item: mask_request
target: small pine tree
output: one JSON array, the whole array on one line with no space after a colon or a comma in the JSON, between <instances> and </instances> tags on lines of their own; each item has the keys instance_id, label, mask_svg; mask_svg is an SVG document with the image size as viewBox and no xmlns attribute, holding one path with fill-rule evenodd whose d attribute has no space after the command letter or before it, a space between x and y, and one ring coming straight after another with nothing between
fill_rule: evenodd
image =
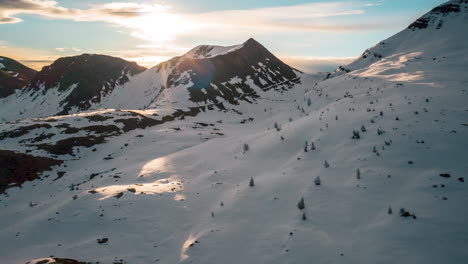
<instances>
[{"instance_id":1,"label":"small pine tree","mask_svg":"<svg viewBox=\"0 0 468 264\"><path fill-rule=\"evenodd\" d=\"M312 102L313 101L309 98L308 97L307 104L309 106L311 106Z\"/></svg>"},{"instance_id":2,"label":"small pine tree","mask_svg":"<svg viewBox=\"0 0 468 264\"><path fill-rule=\"evenodd\" d=\"M251 177L249 184L250 187L254 187L255 185L253 177Z\"/></svg>"},{"instance_id":3,"label":"small pine tree","mask_svg":"<svg viewBox=\"0 0 468 264\"><path fill-rule=\"evenodd\" d=\"M315 150L316 148L314 142L311 142L311 150Z\"/></svg>"},{"instance_id":4,"label":"small pine tree","mask_svg":"<svg viewBox=\"0 0 468 264\"><path fill-rule=\"evenodd\" d=\"M303 211L302 220L304 221L308 220L307 219L306 213L304 212Z\"/></svg>"},{"instance_id":5,"label":"small pine tree","mask_svg":"<svg viewBox=\"0 0 468 264\"><path fill-rule=\"evenodd\" d=\"M388 214L391 215L392 213L393 212L391 207L389 206L388 210Z\"/></svg>"},{"instance_id":6,"label":"small pine tree","mask_svg":"<svg viewBox=\"0 0 468 264\"><path fill-rule=\"evenodd\" d=\"M358 180L361 179L361 175L359 167L356 172L356 177Z\"/></svg>"},{"instance_id":7,"label":"small pine tree","mask_svg":"<svg viewBox=\"0 0 468 264\"><path fill-rule=\"evenodd\" d=\"M214 218L215 216L214 212L211 212L211 217Z\"/></svg>"},{"instance_id":8,"label":"small pine tree","mask_svg":"<svg viewBox=\"0 0 468 264\"><path fill-rule=\"evenodd\" d=\"M357 139L355 140L360 139L360 136L359 131L353 131L353 134L352 139Z\"/></svg>"},{"instance_id":9,"label":"small pine tree","mask_svg":"<svg viewBox=\"0 0 468 264\"><path fill-rule=\"evenodd\" d=\"M305 141L304 150L304 152L308 152L308 141Z\"/></svg>"},{"instance_id":10,"label":"small pine tree","mask_svg":"<svg viewBox=\"0 0 468 264\"><path fill-rule=\"evenodd\" d=\"M381 135L385 133L385 131L380 128L378 128L377 133L379 135Z\"/></svg>"},{"instance_id":11,"label":"small pine tree","mask_svg":"<svg viewBox=\"0 0 468 264\"><path fill-rule=\"evenodd\" d=\"M335 120L338 120L338 115L336 115Z\"/></svg>"},{"instance_id":12,"label":"small pine tree","mask_svg":"<svg viewBox=\"0 0 468 264\"><path fill-rule=\"evenodd\" d=\"M250 150L250 148L248 144L246 142L243 147L244 153Z\"/></svg>"},{"instance_id":13,"label":"small pine tree","mask_svg":"<svg viewBox=\"0 0 468 264\"><path fill-rule=\"evenodd\" d=\"M280 125L276 122L275 121L274 128L278 131L282 130L281 129Z\"/></svg>"},{"instance_id":14,"label":"small pine tree","mask_svg":"<svg viewBox=\"0 0 468 264\"><path fill-rule=\"evenodd\" d=\"M314 181L315 185L320 186L321 184L321 180L319 176L318 175Z\"/></svg>"},{"instance_id":15,"label":"small pine tree","mask_svg":"<svg viewBox=\"0 0 468 264\"><path fill-rule=\"evenodd\" d=\"M330 167L329 163L325 160L324 165L325 168L329 168Z\"/></svg>"},{"instance_id":16,"label":"small pine tree","mask_svg":"<svg viewBox=\"0 0 468 264\"><path fill-rule=\"evenodd\" d=\"M366 128L363 124L361 127L361 132L366 132Z\"/></svg>"},{"instance_id":17,"label":"small pine tree","mask_svg":"<svg viewBox=\"0 0 468 264\"><path fill-rule=\"evenodd\" d=\"M305 207L304 199L303 196L297 205L297 207L301 210L303 210Z\"/></svg>"}]
</instances>

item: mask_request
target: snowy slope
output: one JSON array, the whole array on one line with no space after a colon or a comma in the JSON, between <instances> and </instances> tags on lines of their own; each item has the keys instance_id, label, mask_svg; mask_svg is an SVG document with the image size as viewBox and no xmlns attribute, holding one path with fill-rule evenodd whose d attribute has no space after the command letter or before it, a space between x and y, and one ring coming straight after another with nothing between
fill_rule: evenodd
<instances>
[{"instance_id":1,"label":"snowy slope","mask_svg":"<svg viewBox=\"0 0 468 264\"><path fill-rule=\"evenodd\" d=\"M452 53L456 53L466 46L467 36L461 32L466 32L467 21L468 3L464 0L453 0L439 6L434 9L417 20L399 33L379 43L373 47L365 51L360 58L349 64L341 67L337 69L337 73L347 72L366 67L388 56L404 53L420 52L433 57L434 61L444 59Z\"/></svg>"},{"instance_id":2,"label":"snowy slope","mask_svg":"<svg viewBox=\"0 0 468 264\"><path fill-rule=\"evenodd\" d=\"M64 162L43 173L41 179L22 183L22 188L11 187L1 196L0 241L9 241L0 247L1 263L10 264L51 257L70 258L86 262L115 263L426 263L464 263L468 256L466 203L468 199L467 172L468 120L466 58L468 43L464 41L455 49L438 47L440 53L435 61L432 49L418 43L385 55L380 60L348 73L321 81L323 76L302 76L301 83L281 92L265 91L254 104L242 100L235 104L227 104L228 111L218 110L181 113L169 108L146 110L101 110L50 118L31 119L0 124L2 149L56 159ZM54 145L68 137L85 136L104 136L105 141L91 146L76 146L65 152L41 144ZM448 42L460 37L435 30L433 38L442 37ZM117 126L118 131L93 126ZM304 197L304 209L298 209L298 201ZM448 17L444 25L457 25ZM254 186L248 186L253 177Z\"/></svg>"}]
</instances>

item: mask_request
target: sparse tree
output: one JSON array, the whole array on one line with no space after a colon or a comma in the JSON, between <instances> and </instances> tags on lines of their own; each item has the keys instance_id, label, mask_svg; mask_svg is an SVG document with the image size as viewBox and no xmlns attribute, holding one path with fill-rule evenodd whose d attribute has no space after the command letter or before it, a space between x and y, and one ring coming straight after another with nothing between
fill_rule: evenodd
<instances>
[{"instance_id":1,"label":"sparse tree","mask_svg":"<svg viewBox=\"0 0 468 264\"><path fill-rule=\"evenodd\" d=\"M363 124L361 127L361 132L366 132L366 128Z\"/></svg>"},{"instance_id":2,"label":"sparse tree","mask_svg":"<svg viewBox=\"0 0 468 264\"><path fill-rule=\"evenodd\" d=\"M301 210L303 210L305 207L304 198L302 197L297 205L297 207Z\"/></svg>"},{"instance_id":3,"label":"sparse tree","mask_svg":"<svg viewBox=\"0 0 468 264\"><path fill-rule=\"evenodd\" d=\"M321 184L321 180L319 176L317 176L315 180L314 181L314 182L316 186L320 186Z\"/></svg>"},{"instance_id":4,"label":"sparse tree","mask_svg":"<svg viewBox=\"0 0 468 264\"><path fill-rule=\"evenodd\" d=\"M381 135L385 133L385 131L380 128L378 128L377 133L379 135Z\"/></svg>"},{"instance_id":5,"label":"sparse tree","mask_svg":"<svg viewBox=\"0 0 468 264\"><path fill-rule=\"evenodd\" d=\"M360 139L360 136L359 131L353 131L353 134L352 139L357 139L355 140Z\"/></svg>"},{"instance_id":6,"label":"sparse tree","mask_svg":"<svg viewBox=\"0 0 468 264\"><path fill-rule=\"evenodd\" d=\"M251 177L249 184L250 187L254 187L255 185L255 183L253 177Z\"/></svg>"},{"instance_id":7,"label":"sparse tree","mask_svg":"<svg viewBox=\"0 0 468 264\"><path fill-rule=\"evenodd\" d=\"M278 131L282 130L281 129L281 126L276 122L275 121L274 128Z\"/></svg>"},{"instance_id":8,"label":"sparse tree","mask_svg":"<svg viewBox=\"0 0 468 264\"><path fill-rule=\"evenodd\" d=\"M389 206L388 210L388 214L391 215L392 213L393 212L391 207Z\"/></svg>"},{"instance_id":9,"label":"sparse tree","mask_svg":"<svg viewBox=\"0 0 468 264\"><path fill-rule=\"evenodd\" d=\"M335 120L338 120L338 115L336 115Z\"/></svg>"},{"instance_id":10,"label":"sparse tree","mask_svg":"<svg viewBox=\"0 0 468 264\"><path fill-rule=\"evenodd\" d=\"M244 153L250 150L250 148L248 144L246 143L244 143L243 147Z\"/></svg>"},{"instance_id":11,"label":"sparse tree","mask_svg":"<svg viewBox=\"0 0 468 264\"><path fill-rule=\"evenodd\" d=\"M304 212L303 211L302 220L304 221L308 220L307 219L306 213Z\"/></svg>"},{"instance_id":12,"label":"sparse tree","mask_svg":"<svg viewBox=\"0 0 468 264\"><path fill-rule=\"evenodd\" d=\"M215 216L214 212L211 212L211 217L214 218Z\"/></svg>"},{"instance_id":13,"label":"sparse tree","mask_svg":"<svg viewBox=\"0 0 468 264\"><path fill-rule=\"evenodd\" d=\"M304 151L304 152L308 152L308 145L309 145L307 140L306 142L305 140Z\"/></svg>"},{"instance_id":14,"label":"sparse tree","mask_svg":"<svg viewBox=\"0 0 468 264\"><path fill-rule=\"evenodd\" d=\"M311 106L312 102L311 98L308 98L307 103L308 106Z\"/></svg>"},{"instance_id":15,"label":"sparse tree","mask_svg":"<svg viewBox=\"0 0 468 264\"><path fill-rule=\"evenodd\" d=\"M316 148L314 142L311 142L311 150L315 150Z\"/></svg>"}]
</instances>

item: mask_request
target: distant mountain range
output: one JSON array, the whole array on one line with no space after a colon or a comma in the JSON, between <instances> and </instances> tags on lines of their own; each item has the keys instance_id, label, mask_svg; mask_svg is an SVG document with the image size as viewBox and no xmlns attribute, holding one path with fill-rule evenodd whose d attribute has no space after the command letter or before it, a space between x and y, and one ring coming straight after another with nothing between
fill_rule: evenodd
<instances>
[{"instance_id":1,"label":"distant mountain range","mask_svg":"<svg viewBox=\"0 0 468 264\"><path fill-rule=\"evenodd\" d=\"M252 38L239 45L227 48L216 46L200 46L193 49L183 56L177 57L147 70L133 62L129 62L118 58L103 55L85 54L78 56L61 58L37 73L16 62L14 63L29 71L29 79L18 79L18 85L2 88L5 99L0 102L1 108L8 109L0 118L6 121L15 119L68 114L104 107L111 108L132 108L143 109L165 105L175 109L190 106L212 105L223 108L223 103L237 104L239 100L252 102L259 96L257 89L263 91L272 89L279 91L289 89L300 81L301 72L290 67L278 59L259 43Z\"/></svg>"}]
</instances>

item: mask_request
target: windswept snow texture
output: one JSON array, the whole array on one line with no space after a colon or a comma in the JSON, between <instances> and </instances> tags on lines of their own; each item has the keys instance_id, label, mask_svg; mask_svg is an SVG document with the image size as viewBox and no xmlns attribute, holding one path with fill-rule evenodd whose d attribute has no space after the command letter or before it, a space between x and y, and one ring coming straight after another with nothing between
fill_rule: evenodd
<instances>
[{"instance_id":1,"label":"windswept snow texture","mask_svg":"<svg viewBox=\"0 0 468 264\"><path fill-rule=\"evenodd\" d=\"M53 257L68 258L83 262L116 263L336 263L351 264L374 263L388 264L401 263L464 263L468 257L468 214L466 208L468 201L468 97L466 72L468 44L460 35L444 32L468 26L465 12L463 16L443 15L445 30L419 32L421 41L401 39L402 46L388 51L378 60L325 80L323 75L301 75L301 81L284 90L259 89L255 104L244 100L208 111L207 105L185 110L166 108L118 110L112 109L91 111L75 114L0 123L1 149L64 161L39 175L40 179L24 182L21 187L9 187L0 197L1 216L0 220L1 262L7 264L46 261L55 261ZM164 68L153 68L133 78L142 82L158 83L167 80L164 71L174 68L180 58L176 58ZM164 98L176 105L184 103L185 98L175 92ZM254 81L231 77L226 84ZM152 92L144 98L148 104L155 102ZM130 98L129 105L138 106L138 98ZM123 104L124 97L111 94L115 100ZM463 1L451 1L466 9ZM145 95L146 89L135 91L137 95ZM399 38L404 31L384 42ZM157 86L158 91L171 89Z\"/></svg>"},{"instance_id":2,"label":"windswept snow texture","mask_svg":"<svg viewBox=\"0 0 468 264\"><path fill-rule=\"evenodd\" d=\"M211 58L216 56L225 55L232 52L242 48L244 47L244 42L243 44L224 47L226 46L205 45L201 45L196 47L188 52L185 56L195 59L202 59Z\"/></svg>"}]
</instances>

